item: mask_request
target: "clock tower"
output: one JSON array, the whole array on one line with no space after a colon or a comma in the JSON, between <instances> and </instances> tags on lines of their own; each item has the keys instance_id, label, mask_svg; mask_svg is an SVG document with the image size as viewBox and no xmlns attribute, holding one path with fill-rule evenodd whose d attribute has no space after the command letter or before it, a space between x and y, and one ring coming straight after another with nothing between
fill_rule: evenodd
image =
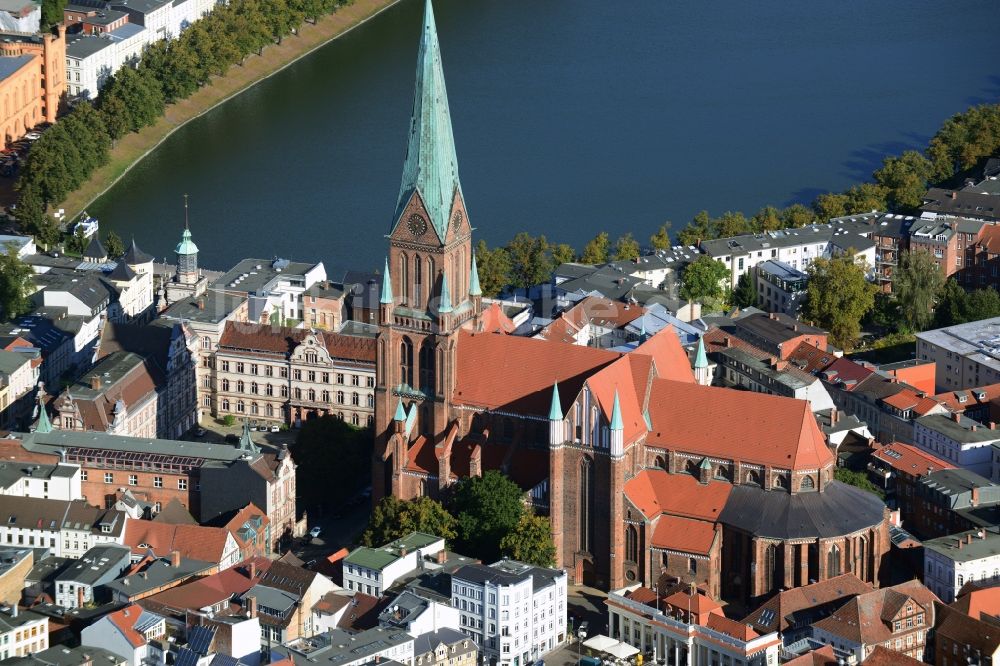
<instances>
[{"instance_id":1,"label":"clock tower","mask_svg":"<svg viewBox=\"0 0 1000 666\"><path fill-rule=\"evenodd\" d=\"M374 476L375 497L395 492L409 442L421 435L435 441L445 430L451 418L450 403L454 382L459 327L480 313L478 279L472 280L471 231L460 181L432 2L427 0L419 48L414 100L401 185L389 233L389 250L383 278L378 343L376 398L376 468ZM405 416L405 428L396 424L399 415Z\"/></svg>"}]
</instances>

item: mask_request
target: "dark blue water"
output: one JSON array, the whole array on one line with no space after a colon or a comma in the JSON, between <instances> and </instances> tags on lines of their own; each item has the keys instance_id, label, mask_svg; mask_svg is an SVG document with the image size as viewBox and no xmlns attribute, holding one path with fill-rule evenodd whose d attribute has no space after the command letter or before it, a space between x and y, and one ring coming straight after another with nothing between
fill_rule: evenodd
<instances>
[{"instance_id":1,"label":"dark blue water","mask_svg":"<svg viewBox=\"0 0 1000 666\"><path fill-rule=\"evenodd\" d=\"M835 2L647 0L435 0L464 193L478 236L500 244L522 229L579 247L600 230L646 238L667 219L678 229L703 207L712 213L810 201L818 192L842 189L868 176L885 155L923 146L945 118L973 104L1000 100L1000 3L993 0L851 0ZM91 208L106 231L114 228L160 258L171 252L183 228L182 193L190 193L192 230L205 266L223 268L246 256L323 260L330 269L379 267L400 181L423 0L407 0L180 130Z\"/></svg>"}]
</instances>

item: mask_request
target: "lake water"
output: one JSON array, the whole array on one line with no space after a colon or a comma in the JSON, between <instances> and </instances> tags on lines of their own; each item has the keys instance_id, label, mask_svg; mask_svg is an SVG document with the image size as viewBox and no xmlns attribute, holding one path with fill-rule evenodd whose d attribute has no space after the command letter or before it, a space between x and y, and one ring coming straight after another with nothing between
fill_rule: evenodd
<instances>
[{"instance_id":1,"label":"lake water","mask_svg":"<svg viewBox=\"0 0 1000 666\"><path fill-rule=\"evenodd\" d=\"M477 236L498 245L522 229L579 247L601 229L615 236L630 230L643 241L667 219L678 229L702 208L715 215L730 209L752 213L763 205L811 201L820 191L842 189L868 176L885 155L923 146L945 118L973 104L1000 101L1000 3L993 0L842 0L838 2L646 0L436 0L435 6L464 193ZM407 0L179 130L90 208L105 232L112 228L160 258L171 255L183 225L182 194L190 194L191 228L205 267L225 268L246 256L324 261L332 277L345 268L380 268L398 190L412 97L423 0Z\"/></svg>"}]
</instances>

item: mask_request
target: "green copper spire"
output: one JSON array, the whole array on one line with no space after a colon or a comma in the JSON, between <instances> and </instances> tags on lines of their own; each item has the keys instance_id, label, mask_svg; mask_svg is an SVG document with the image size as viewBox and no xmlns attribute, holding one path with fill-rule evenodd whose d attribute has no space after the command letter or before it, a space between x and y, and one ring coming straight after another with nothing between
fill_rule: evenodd
<instances>
[{"instance_id":1,"label":"green copper spire","mask_svg":"<svg viewBox=\"0 0 1000 666\"><path fill-rule=\"evenodd\" d=\"M39 416L37 425L34 432L43 433L52 433L53 427L48 416L45 404L39 399Z\"/></svg>"},{"instance_id":2,"label":"green copper spire","mask_svg":"<svg viewBox=\"0 0 1000 666\"><path fill-rule=\"evenodd\" d=\"M430 217L430 222L442 242L446 235L451 207L456 191L461 192L457 162L436 26L431 1L426 0L424 24L419 48L415 92L407 150L400 189L393 225L398 223L405 207L415 192L419 194Z\"/></svg>"},{"instance_id":3,"label":"green copper spire","mask_svg":"<svg viewBox=\"0 0 1000 666\"><path fill-rule=\"evenodd\" d=\"M397 421L406 422L407 416L401 400L397 404L397 408L394 416L394 420Z\"/></svg>"},{"instance_id":4,"label":"green copper spire","mask_svg":"<svg viewBox=\"0 0 1000 666\"><path fill-rule=\"evenodd\" d=\"M259 449L255 443L254 443L250 434L249 420L244 420L243 429L238 445L238 449L242 451L254 454L259 453Z\"/></svg>"},{"instance_id":5,"label":"green copper spire","mask_svg":"<svg viewBox=\"0 0 1000 666\"><path fill-rule=\"evenodd\" d=\"M192 255L198 253L198 248L192 240L192 234L186 227L182 234L182 239L175 249L175 253L179 255Z\"/></svg>"},{"instance_id":6,"label":"green copper spire","mask_svg":"<svg viewBox=\"0 0 1000 666\"><path fill-rule=\"evenodd\" d=\"M702 338L699 338L694 368L708 368L708 363Z\"/></svg>"},{"instance_id":7,"label":"green copper spire","mask_svg":"<svg viewBox=\"0 0 1000 666\"><path fill-rule=\"evenodd\" d=\"M446 272L442 272L441 294L440 303L438 309L439 313L452 313L452 307Z\"/></svg>"},{"instance_id":8,"label":"green copper spire","mask_svg":"<svg viewBox=\"0 0 1000 666\"><path fill-rule=\"evenodd\" d=\"M706 456L699 464L699 468L703 470L711 471L712 467L711 463Z\"/></svg>"},{"instance_id":9,"label":"green copper spire","mask_svg":"<svg viewBox=\"0 0 1000 666\"><path fill-rule=\"evenodd\" d=\"M613 430L623 430L623 424L618 391L616 387L615 393L610 428Z\"/></svg>"},{"instance_id":10,"label":"green copper spire","mask_svg":"<svg viewBox=\"0 0 1000 666\"><path fill-rule=\"evenodd\" d=\"M553 388L552 398L549 416L549 421L561 421L563 417L560 398L558 390L558 383L554 381Z\"/></svg>"},{"instance_id":11,"label":"green copper spire","mask_svg":"<svg viewBox=\"0 0 1000 666\"><path fill-rule=\"evenodd\" d=\"M482 296L478 271L476 255L473 250L470 274L470 279L469 296Z\"/></svg>"},{"instance_id":12,"label":"green copper spire","mask_svg":"<svg viewBox=\"0 0 1000 666\"><path fill-rule=\"evenodd\" d=\"M383 304L393 304L393 299L392 288L388 262L388 258L386 256L383 276L380 303Z\"/></svg>"}]
</instances>

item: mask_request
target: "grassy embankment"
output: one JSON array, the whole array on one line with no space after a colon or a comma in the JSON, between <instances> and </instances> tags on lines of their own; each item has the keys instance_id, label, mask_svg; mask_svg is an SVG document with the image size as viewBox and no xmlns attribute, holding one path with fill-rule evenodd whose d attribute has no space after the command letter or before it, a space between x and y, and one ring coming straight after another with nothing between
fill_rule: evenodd
<instances>
[{"instance_id":1,"label":"grassy embankment","mask_svg":"<svg viewBox=\"0 0 1000 666\"><path fill-rule=\"evenodd\" d=\"M112 148L109 164L96 170L86 182L60 205L71 220L106 191L132 167L155 149L178 128L245 90L344 33L366 21L399 0L354 0L353 3L319 19L316 24L306 22L299 28L298 33L264 49L261 56L253 55L247 58L244 64L231 67L224 76L213 78L212 82L185 99L167 106L165 114L154 125L124 137Z\"/></svg>"}]
</instances>

